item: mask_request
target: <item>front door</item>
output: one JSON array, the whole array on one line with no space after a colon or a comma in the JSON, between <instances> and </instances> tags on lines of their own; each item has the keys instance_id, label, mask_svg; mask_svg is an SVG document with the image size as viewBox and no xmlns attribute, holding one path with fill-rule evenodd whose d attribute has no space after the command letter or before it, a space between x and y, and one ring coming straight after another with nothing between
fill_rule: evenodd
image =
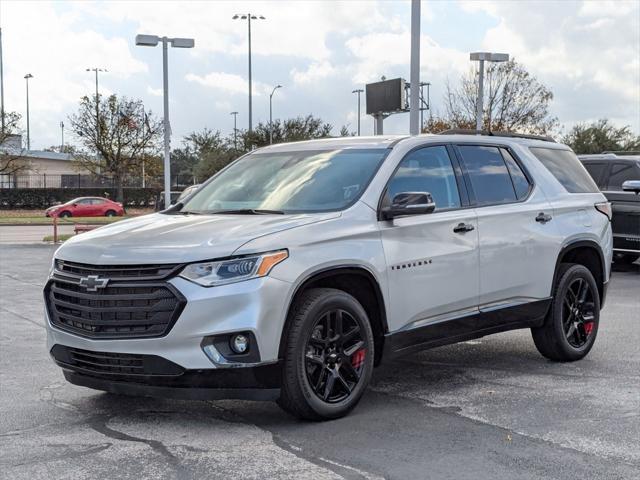
<instances>
[{"instance_id":1,"label":"front door","mask_svg":"<svg viewBox=\"0 0 640 480\"><path fill-rule=\"evenodd\" d=\"M401 162L397 170L388 183L385 202L401 192L429 192L437 205L435 211L429 214L401 217L379 223L387 265L390 303L388 323L390 331L415 328L457 317L474 314L477 310L479 284L478 273L478 233L476 215L473 209L467 207L466 197L461 180L454 171L460 169L456 160L448 154L452 151L445 146L429 146L410 152Z\"/></svg>"}]
</instances>

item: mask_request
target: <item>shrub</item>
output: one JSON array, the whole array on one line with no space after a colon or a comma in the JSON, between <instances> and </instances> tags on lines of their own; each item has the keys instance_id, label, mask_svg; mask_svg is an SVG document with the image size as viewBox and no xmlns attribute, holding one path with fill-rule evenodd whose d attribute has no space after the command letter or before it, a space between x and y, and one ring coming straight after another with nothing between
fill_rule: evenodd
<instances>
[{"instance_id":1,"label":"shrub","mask_svg":"<svg viewBox=\"0 0 640 480\"><path fill-rule=\"evenodd\" d=\"M47 208L58 203L64 203L78 197L91 196L105 197L113 199L116 197L116 188L20 188L10 189L2 188L0 192L0 209L38 209ZM163 190L159 188L124 188L124 207L142 207L153 206L156 196Z\"/></svg>"}]
</instances>

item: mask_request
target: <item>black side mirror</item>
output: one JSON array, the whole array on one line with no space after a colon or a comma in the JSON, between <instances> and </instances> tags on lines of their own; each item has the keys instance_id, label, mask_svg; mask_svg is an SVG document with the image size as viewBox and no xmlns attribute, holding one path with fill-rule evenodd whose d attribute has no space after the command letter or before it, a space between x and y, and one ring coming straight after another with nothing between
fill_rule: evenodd
<instances>
[{"instance_id":1,"label":"black side mirror","mask_svg":"<svg viewBox=\"0 0 640 480\"><path fill-rule=\"evenodd\" d=\"M633 192L637 195L640 194L640 180L628 180L623 182L622 186L622 190L625 191Z\"/></svg>"},{"instance_id":2,"label":"black side mirror","mask_svg":"<svg viewBox=\"0 0 640 480\"><path fill-rule=\"evenodd\" d=\"M396 217L403 216L429 214L435 210L435 203L430 193L426 192L403 192L395 195L390 206L383 207L381 211L383 220L390 220Z\"/></svg>"}]
</instances>

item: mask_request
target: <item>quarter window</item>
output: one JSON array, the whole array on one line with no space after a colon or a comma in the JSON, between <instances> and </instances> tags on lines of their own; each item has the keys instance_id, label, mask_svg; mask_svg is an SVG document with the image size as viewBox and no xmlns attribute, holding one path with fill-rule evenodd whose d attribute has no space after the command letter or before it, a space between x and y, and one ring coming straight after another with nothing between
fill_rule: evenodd
<instances>
[{"instance_id":1,"label":"quarter window","mask_svg":"<svg viewBox=\"0 0 640 480\"><path fill-rule=\"evenodd\" d=\"M598 187L576 156L572 151L537 147L532 147L530 150L569 193L593 193L599 191Z\"/></svg>"},{"instance_id":2,"label":"quarter window","mask_svg":"<svg viewBox=\"0 0 640 480\"><path fill-rule=\"evenodd\" d=\"M477 204L485 205L515 202L517 198L509 171L498 148L483 146L462 146L458 147L470 178Z\"/></svg>"},{"instance_id":3,"label":"quarter window","mask_svg":"<svg viewBox=\"0 0 640 480\"><path fill-rule=\"evenodd\" d=\"M460 197L453 168L446 147L442 146L433 146L419 149L410 153L403 159L394 175L391 179L388 186L388 193L390 200L399 193L408 192L427 192L431 194L435 202L437 210L460 207Z\"/></svg>"}]
</instances>

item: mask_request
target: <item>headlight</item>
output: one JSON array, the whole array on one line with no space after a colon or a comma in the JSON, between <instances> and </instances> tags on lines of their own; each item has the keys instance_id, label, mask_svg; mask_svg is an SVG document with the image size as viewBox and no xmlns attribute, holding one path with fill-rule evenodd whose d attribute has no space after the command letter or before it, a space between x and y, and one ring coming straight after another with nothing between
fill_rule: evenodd
<instances>
[{"instance_id":1,"label":"headlight","mask_svg":"<svg viewBox=\"0 0 640 480\"><path fill-rule=\"evenodd\" d=\"M266 276L274 266L283 261L288 257L288 252L285 250L275 252L241 257L220 261L205 262L187 265L180 274L181 277L207 287L222 285Z\"/></svg>"}]
</instances>

